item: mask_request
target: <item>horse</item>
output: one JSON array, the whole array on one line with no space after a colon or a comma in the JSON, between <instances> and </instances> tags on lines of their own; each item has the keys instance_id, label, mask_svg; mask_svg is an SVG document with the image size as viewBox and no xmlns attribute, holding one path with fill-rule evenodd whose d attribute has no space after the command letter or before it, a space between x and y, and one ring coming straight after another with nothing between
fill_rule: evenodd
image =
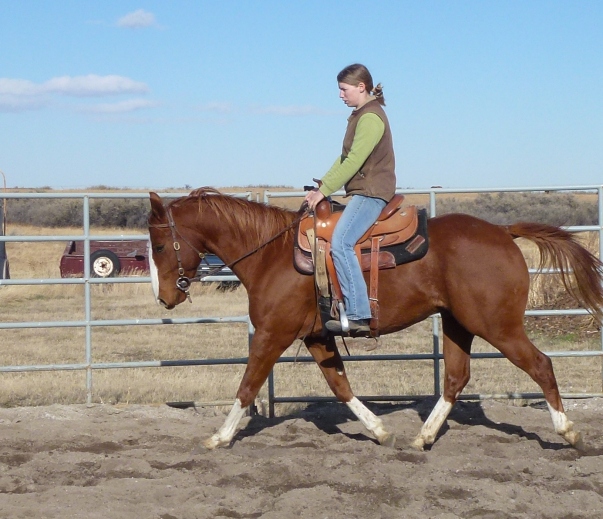
<instances>
[{"instance_id":1,"label":"horse","mask_svg":"<svg viewBox=\"0 0 603 519\"><path fill-rule=\"evenodd\" d=\"M567 291L600 322L603 315L603 264L564 229L544 224L519 222L509 225L496 225L469 215L457 213L433 217L428 220L429 250L422 259L379 272L380 334L386 334L402 330L435 314L440 313L443 333L444 390L412 444L418 451L432 445L441 427L470 378L470 355L473 338L479 336L497 349L512 363L527 373L541 387L556 432L575 448L583 449L582 435L566 415L550 359L531 342L523 328L530 278L524 255L514 240L522 237L536 244L540 255L540 268L557 268ZM189 286L204 253L213 253L229 265L248 292L250 319L255 329L249 351L248 362L232 407L222 427L203 443L210 449L231 444L240 422L281 354L296 340L302 340L323 374L335 397L347 406L381 445L394 446L396 439L379 418L354 395L333 335L322 331L314 277L298 273L293 263L294 229L301 213L221 194L212 188L199 188L166 204L157 193L150 192L151 210L149 216L151 278L156 301L169 310L187 299Z\"/></svg>"}]
</instances>

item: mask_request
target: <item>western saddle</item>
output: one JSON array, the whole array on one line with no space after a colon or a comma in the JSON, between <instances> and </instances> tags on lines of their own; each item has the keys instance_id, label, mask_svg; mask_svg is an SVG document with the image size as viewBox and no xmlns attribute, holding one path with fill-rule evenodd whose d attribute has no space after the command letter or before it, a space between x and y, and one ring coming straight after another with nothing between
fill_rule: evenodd
<instances>
[{"instance_id":1,"label":"western saddle","mask_svg":"<svg viewBox=\"0 0 603 519\"><path fill-rule=\"evenodd\" d=\"M384 208L377 220L367 231L356 244L355 251L362 269L369 272L369 297L372 317L370 323L371 337L379 337L378 273L380 269L393 268L397 265L393 254L385 251L380 251L381 247L400 244L410 241L405 247L411 253L420 247L426 240L420 235L415 236L418 226L418 211L416 206L401 207L405 197L397 193ZM313 215L309 214L300 220L296 238L295 256L294 260L297 270L306 274L314 273L319 296L331 300L330 310L331 317L339 317L344 332L348 331L347 320L343 303L343 297L331 255L331 240L333 232L345 206L323 199L317 206Z\"/></svg>"}]
</instances>

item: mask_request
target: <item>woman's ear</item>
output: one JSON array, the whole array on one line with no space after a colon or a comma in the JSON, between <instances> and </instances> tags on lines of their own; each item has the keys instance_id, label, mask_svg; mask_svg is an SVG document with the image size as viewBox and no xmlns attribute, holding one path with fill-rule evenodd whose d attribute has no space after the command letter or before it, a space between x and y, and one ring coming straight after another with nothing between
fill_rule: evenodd
<instances>
[{"instance_id":1,"label":"woman's ear","mask_svg":"<svg viewBox=\"0 0 603 519\"><path fill-rule=\"evenodd\" d=\"M358 86L360 93L364 93L366 91L366 87L365 83L359 81Z\"/></svg>"}]
</instances>

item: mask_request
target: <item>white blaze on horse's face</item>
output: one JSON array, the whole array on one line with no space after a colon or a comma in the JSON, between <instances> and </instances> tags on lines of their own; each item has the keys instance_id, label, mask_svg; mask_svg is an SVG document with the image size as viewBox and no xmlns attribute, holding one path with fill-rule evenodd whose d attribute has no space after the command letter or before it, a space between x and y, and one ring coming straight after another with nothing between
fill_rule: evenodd
<instances>
[{"instance_id":1,"label":"white blaze on horse's face","mask_svg":"<svg viewBox=\"0 0 603 519\"><path fill-rule=\"evenodd\" d=\"M151 282L153 291L155 297L155 301L159 304L159 283L158 270L155 261L151 244L149 242L149 266L151 278Z\"/></svg>"}]
</instances>

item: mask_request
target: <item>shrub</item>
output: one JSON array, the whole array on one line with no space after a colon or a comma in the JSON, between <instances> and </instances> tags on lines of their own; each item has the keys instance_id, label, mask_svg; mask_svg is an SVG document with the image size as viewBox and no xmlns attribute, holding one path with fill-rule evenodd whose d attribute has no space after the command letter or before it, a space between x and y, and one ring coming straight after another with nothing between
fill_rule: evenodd
<instances>
[{"instance_id":1,"label":"shrub","mask_svg":"<svg viewBox=\"0 0 603 519\"><path fill-rule=\"evenodd\" d=\"M437 214L444 214L454 212L468 213L496 224L507 224L519 221L531 221L556 225L596 225L598 221L598 209L596 200L591 197L587 198L574 193L484 193L470 199L461 199L454 197L441 197L437 199ZM75 226L82 226L83 218L83 204L81 199L24 199L11 200L8 204L7 222L56 227ZM92 199L90 203L90 223L99 226L145 229L149 207L149 199L108 198L110 199Z\"/></svg>"},{"instance_id":2,"label":"shrub","mask_svg":"<svg viewBox=\"0 0 603 519\"><path fill-rule=\"evenodd\" d=\"M83 223L83 203L81 199L25 199L13 199L7 206L7 223L19 223L49 227L81 227ZM145 199L93 199L90 203L90 224L103 227L142 228L147 227L147 218L149 210L149 202Z\"/></svg>"},{"instance_id":3,"label":"shrub","mask_svg":"<svg viewBox=\"0 0 603 519\"><path fill-rule=\"evenodd\" d=\"M437 200L437 210L438 214L457 212L470 214L496 224L508 224L520 221L531 221L558 226L581 225L596 225L598 221L598 211L597 202L593 200L582 200L579 195L568 193L501 193L494 194L483 193L470 200L460 200L454 197Z\"/></svg>"}]
</instances>

